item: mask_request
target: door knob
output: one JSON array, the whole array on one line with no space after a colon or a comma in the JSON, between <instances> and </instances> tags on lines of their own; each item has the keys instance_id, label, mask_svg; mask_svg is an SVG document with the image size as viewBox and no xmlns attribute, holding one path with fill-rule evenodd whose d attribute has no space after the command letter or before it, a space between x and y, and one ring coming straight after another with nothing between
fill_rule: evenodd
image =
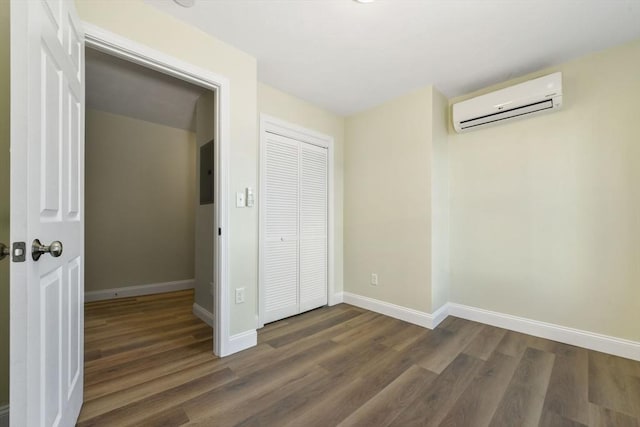
<instances>
[{"instance_id":1,"label":"door knob","mask_svg":"<svg viewBox=\"0 0 640 427\"><path fill-rule=\"evenodd\" d=\"M3 243L0 243L0 260L2 260L9 255L10 255L10 248Z\"/></svg>"},{"instance_id":2,"label":"door knob","mask_svg":"<svg viewBox=\"0 0 640 427\"><path fill-rule=\"evenodd\" d=\"M59 241L54 241L48 246L43 245L39 240L40 239L35 239L32 244L32 258L34 261L38 261L42 254L49 253L54 257L58 257L62 254L63 250L63 244Z\"/></svg>"}]
</instances>

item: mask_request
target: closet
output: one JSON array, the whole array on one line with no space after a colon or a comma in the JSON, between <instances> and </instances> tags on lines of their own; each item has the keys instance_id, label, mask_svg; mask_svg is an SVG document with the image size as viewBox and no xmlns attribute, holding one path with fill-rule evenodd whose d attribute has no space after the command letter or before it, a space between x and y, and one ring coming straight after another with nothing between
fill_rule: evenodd
<instances>
[{"instance_id":1,"label":"closet","mask_svg":"<svg viewBox=\"0 0 640 427\"><path fill-rule=\"evenodd\" d=\"M262 323L268 323L322 306L327 304L327 263L328 157L327 148L314 145L271 133L266 133L262 156L262 187L263 207L261 223L262 242L261 273Z\"/></svg>"}]
</instances>

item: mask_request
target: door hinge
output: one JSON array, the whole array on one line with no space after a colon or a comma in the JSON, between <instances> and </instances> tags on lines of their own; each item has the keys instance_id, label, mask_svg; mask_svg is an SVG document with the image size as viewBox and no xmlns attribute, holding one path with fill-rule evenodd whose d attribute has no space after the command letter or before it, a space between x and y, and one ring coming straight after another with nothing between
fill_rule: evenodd
<instances>
[{"instance_id":1,"label":"door hinge","mask_svg":"<svg viewBox=\"0 0 640 427\"><path fill-rule=\"evenodd\" d=\"M12 258L13 262L25 262L26 258L26 243L24 242L14 242L12 246Z\"/></svg>"}]
</instances>

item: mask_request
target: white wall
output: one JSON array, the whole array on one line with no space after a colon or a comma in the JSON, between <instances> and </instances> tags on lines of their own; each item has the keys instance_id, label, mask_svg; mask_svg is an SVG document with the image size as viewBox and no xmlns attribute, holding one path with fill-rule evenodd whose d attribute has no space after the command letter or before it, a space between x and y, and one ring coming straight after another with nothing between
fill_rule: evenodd
<instances>
[{"instance_id":1,"label":"white wall","mask_svg":"<svg viewBox=\"0 0 640 427\"><path fill-rule=\"evenodd\" d=\"M556 71L563 71L564 105L560 112L460 135L450 132L451 182L451 295L454 302L632 340L640 341L640 118L638 106L640 90L640 40L632 43L591 55L505 83L501 87Z\"/></svg>"},{"instance_id":2,"label":"white wall","mask_svg":"<svg viewBox=\"0 0 640 427\"><path fill-rule=\"evenodd\" d=\"M432 92L432 136L431 145L432 149L431 162L431 249L431 292L432 296L431 313L437 310L450 300L450 205L449 200L450 196L449 187L449 144L447 131L449 120L449 106L447 98L434 88Z\"/></svg>"}]
</instances>

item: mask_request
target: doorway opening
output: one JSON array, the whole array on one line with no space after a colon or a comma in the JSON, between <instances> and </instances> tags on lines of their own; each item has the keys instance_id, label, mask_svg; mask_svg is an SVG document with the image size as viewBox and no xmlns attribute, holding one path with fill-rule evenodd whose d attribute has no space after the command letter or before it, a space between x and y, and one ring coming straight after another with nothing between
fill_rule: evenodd
<instances>
[{"instance_id":1,"label":"doorway opening","mask_svg":"<svg viewBox=\"0 0 640 427\"><path fill-rule=\"evenodd\" d=\"M229 81L224 77L149 48L97 27L85 24L85 45L87 49L93 49L112 56L214 92L211 122L214 128L213 173L214 222L218 230L213 230L214 248L213 279L209 284L209 290L213 285L212 313L198 305L194 305L193 313L214 328L213 345L214 353L219 356L225 356L233 352L233 347L230 342L229 325L229 303L227 278L228 274L228 234L227 230L228 216L227 206L230 111ZM196 158L196 168L200 166ZM170 247L171 241L166 244ZM196 197L199 204L200 198Z\"/></svg>"},{"instance_id":2,"label":"doorway opening","mask_svg":"<svg viewBox=\"0 0 640 427\"><path fill-rule=\"evenodd\" d=\"M116 310L110 300L126 298L131 310L148 311L150 322L129 328L127 333L142 336L149 331L146 341L150 345L163 339L163 331L157 328L172 319L155 319L152 308L161 300L174 300L174 305L193 311L213 327L213 303L215 268L215 244L217 232L215 203L216 93L217 92L88 47L85 51L86 103L85 126L85 265L86 338L87 363L93 363L104 354L117 354L116 348L127 349L126 345L113 343L103 338L115 334L120 317L131 315L120 300ZM97 333L93 328L111 330L110 334ZM158 294L162 297L146 297Z\"/></svg>"}]
</instances>

